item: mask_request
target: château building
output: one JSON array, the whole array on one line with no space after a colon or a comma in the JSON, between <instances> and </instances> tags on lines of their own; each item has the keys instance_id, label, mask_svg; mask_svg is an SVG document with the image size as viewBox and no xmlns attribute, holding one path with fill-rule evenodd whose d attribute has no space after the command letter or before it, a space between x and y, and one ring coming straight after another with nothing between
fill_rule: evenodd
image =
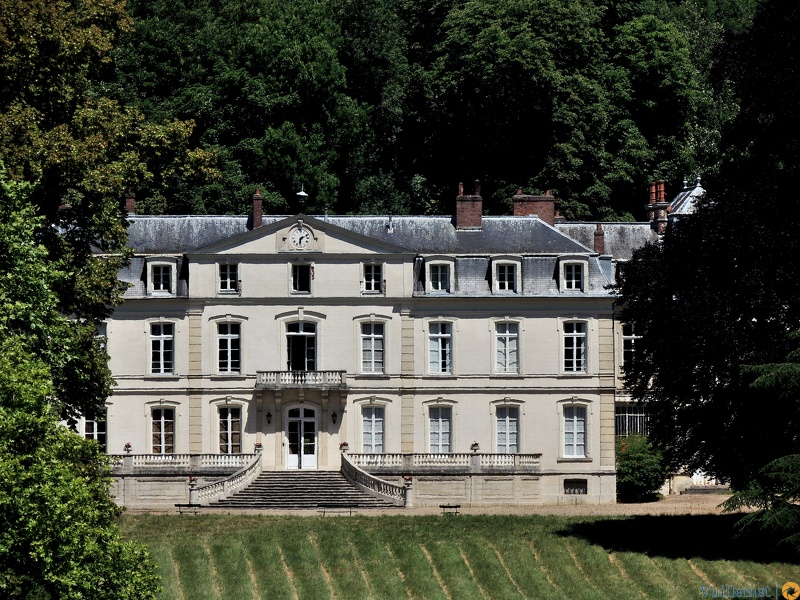
<instances>
[{"instance_id":1,"label":"ch\u00e2teau building","mask_svg":"<svg viewBox=\"0 0 800 600\"><path fill-rule=\"evenodd\" d=\"M513 196L513 216L483 216L479 185L473 194L459 193L452 216L263 216L261 194L256 191L250 216L140 216L129 197L129 242L135 256L119 277L130 286L105 326L111 371L117 383L103 419L83 419L83 434L98 438L117 459L115 491L120 502L131 505L183 502L187 496L186 473L196 473L201 485L218 482L247 464L251 471L346 471L360 486L375 489L374 478L397 485L418 505L446 503L514 504L615 501L615 422L640 428L621 383L624 354L632 351L636 336L617 321L609 286L614 280L616 261L629 259L633 248L658 238L658 218L666 215L662 185L649 223L564 223L556 216L553 196ZM215 498L227 495L218 484Z\"/></svg>"}]
</instances>

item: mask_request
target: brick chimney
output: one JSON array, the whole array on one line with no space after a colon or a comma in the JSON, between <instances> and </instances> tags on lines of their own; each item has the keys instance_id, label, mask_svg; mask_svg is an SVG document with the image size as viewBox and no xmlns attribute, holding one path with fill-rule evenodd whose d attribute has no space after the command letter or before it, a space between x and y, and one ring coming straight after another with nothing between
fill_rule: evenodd
<instances>
[{"instance_id":1,"label":"brick chimney","mask_svg":"<svg viewBox=\"0 0 800 600\"><path fill-rule=\"evenodd\" d=\"M263 210L263 197L259 189L257 189L252 197L253 201L252 224L252 229L260 228L262 224Z\"/></svg>"},{"instance_id":2,"label":"brick chimney","mask_svg":"<svg viewBox=\"0 0 800 600\"><path fill-rule=\"evenodd\" d=\"M668 220L667 218L667 214L670 203L665 199L665 183L663 180L659 180L656 184L656 202L654 206L655 210L653 226L659 234L664 234L665 232Z\"/></svg>"},{"instance_id":3,"label":"brick chimney","mask_svg":"<svg viewBox=\"0 0 800 600\"><path fill-rule=\"evenodd\" d=\"M513 198L514 216L525 216L536 215L543 221L553 226L555 222L555 199L550 190L547 190L546 194L538 196L530 195L523 195L520 189Z\"/></svg>"},{"instance_id":4,"label":"brick chimney","mask_svg":"<svg viewBox=\"0 0 800 600\"><path fill-rule=\"evenodd\" d=\"M595 232L594 233L594 251L601 255L605 254L605 233L600 223L597 223Z\"/></svg>"},{"instance_id":5,"label":"brick chimney","mask_svg":"<svg viewBox=\"0 0 800 600\"><path fill-rule=\"evenodd\" d=\"M657 190L655 181L649 184L649 204L645 206L647 213L647 220L653 224L655 217L655 207Z\"/></svg>"},{"instance_id":6,"label":"brick chimney","mask_svg":"<svg viewBox=\"0 0 800 600\"><path fill-rule=\"evenodd\" d=\"M464 195L463 183L459 183L459 193L456 199L456 210L455 223L457 229L481 229L482 223L482 198L480 194L480 181L476 179L474 183L475 187L473 195Z\"/></svg>"},{"instance_id":7,"label":"brick chimney","mask_svg":"<svg viewBox=\"0 0 800 600\"><path fill-rule=\"evenodd\" d=\"M136 197L134 192L129 189L124 193L125 210L128 215L136 215Z\"/></svg>"}]
</instances>

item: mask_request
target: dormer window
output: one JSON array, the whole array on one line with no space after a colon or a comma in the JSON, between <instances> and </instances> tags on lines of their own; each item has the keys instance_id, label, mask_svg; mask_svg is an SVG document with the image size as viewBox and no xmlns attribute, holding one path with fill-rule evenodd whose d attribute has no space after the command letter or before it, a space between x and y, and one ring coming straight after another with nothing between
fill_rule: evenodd
<instances>
[{"instance_id":1,"label":"dormer window","mask_svg":"<svg viewBox=\"0 0 800 600\"><path fill-rule=\"evenodd\" d=\"M174 296L177 282L177 260L163 259L159 258L154 260L150 259L147 261L148 269L147 294L153 296Z\"/></svg>"},{"instance_id":2,"label":"dormer window","mask_svg":"<svg viewBox=\"0 0 800 600\"><path fill-rule=\"evenodd\" d=\"M573 257L560 259L559 266L560 292L581 293L586 292L586 279L588 271L588 262L585 258Z\"/></svg>"},{"instance_id":3,"label":"dormer window","mask_svg":"<svg viewBox=\"0 0 800 600\"><path fill-rule=\"evenodd\" d=\"M430 267L430 280L429 288L431 292L450 293L450 265L446 264L432 264Z\"/></svg>"},{"instance_id":4,"label":"dormer window","mask_svg":"<svg viewBox=\"0 0 800 600\"><path fill-rule=\"evenodd\" d=\"M515 257L501 257L492 259L492 291L496 294L512 294L520 292L520 283L521 263L519 259Z\"/></svg>"}]
</instances>

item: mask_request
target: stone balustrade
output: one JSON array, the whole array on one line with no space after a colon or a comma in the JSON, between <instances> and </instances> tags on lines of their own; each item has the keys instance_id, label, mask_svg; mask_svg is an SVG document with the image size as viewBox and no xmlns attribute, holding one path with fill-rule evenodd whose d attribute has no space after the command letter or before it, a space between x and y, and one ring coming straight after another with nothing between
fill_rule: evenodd
<instances>
[{"instance_id":1,"label":"stone balustrade","mask_svg":"<svg viewBox=\"0 0 800 600\"><path fill-rule=\"evenodd\" d=\"M429 453L385 453L383 454L348 454L350 461L356 466L370 473L377 473L411 475L435 473L464 474L499 473L535 473L540 471L540 462L541 454L466 453L433 454Z\"/></svg>"},{"instance_id":2,"label":"stone balustrade","mask_svg":"<svg viewBox=\"0 0 800 600\"><path fill-rule=\"evenodd\" d=\"M256 389L265 389L302 388L323 389L346 389L346 371L257 371Z\"/></svg>"}]
</instances>

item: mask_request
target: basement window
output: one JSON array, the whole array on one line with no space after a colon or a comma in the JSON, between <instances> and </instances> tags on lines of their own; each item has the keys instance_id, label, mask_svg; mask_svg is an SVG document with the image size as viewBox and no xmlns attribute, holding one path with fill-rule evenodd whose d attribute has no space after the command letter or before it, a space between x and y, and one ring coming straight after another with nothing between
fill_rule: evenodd
<instances>
[{"instance_id":1,"label":"basement window","mask_svg":"<svg viewBox=\"0 0 800 600\"><path fill-rule=\"evenodd\" d=\"M586 479L564 479L564 495L588 495L588 483Z\"/></svg>"}]
</instances>

